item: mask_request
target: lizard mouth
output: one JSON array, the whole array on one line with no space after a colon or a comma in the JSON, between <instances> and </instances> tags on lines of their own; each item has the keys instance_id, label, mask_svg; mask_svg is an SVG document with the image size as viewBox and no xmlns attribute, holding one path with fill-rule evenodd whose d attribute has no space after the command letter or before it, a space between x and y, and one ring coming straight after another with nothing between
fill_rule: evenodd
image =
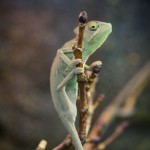
<instances>
[{"instance_id":1,"label":"lizard mouth","mask_svg":"<svg viewBox=\"0 0 150 150\"><path fill-rule=\"evenodd\" d=\"M108 33L109 31L109 35L112 31L112 25L109 23L107 23L107 28L106 26Z\"/></svg>"}]
</instances>

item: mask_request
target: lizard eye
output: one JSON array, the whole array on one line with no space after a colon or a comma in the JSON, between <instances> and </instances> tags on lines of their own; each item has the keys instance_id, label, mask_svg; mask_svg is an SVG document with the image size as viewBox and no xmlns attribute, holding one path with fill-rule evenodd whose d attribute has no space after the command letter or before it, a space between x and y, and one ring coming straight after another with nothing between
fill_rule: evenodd
<instances>
[{"instance_id":1,"label":"lizard eye","mask_svg":"<svg viewBox=\"0 0 150 150\"><path fill-rule=\"evenodd\" d=\"M88 28L90 31L94 31L97 30L97 29L99 26L97 22L93 21L94 22L89 22L88 27Z\"/></svg>"}]
</instances>

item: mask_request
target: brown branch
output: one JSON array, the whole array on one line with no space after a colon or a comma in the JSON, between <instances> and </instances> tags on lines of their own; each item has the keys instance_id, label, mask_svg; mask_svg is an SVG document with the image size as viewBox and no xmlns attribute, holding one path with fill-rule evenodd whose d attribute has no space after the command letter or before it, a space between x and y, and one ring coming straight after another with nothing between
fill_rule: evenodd
<instances>
[{"instance_id":1,"label":"brown branch","mask_svg":"<svg viewBox=\"0 0 150 150\"><path fill-rule=\"evenodd\" d=\"M88 139L96 139L101 136L102 132L104 132L106 126L108 126L115 117L117 114L121 104L129 97L138 91L139 92L141 92L146 86L150 80L150 62L149 62L134 76L133 77L124 87L119 93L112 101L103 111L100 115L93 127L89 135L88 134ZM84 145L84 149L89 150L91 150L95 148L96 144L92 143L87 143Z\"/></svg>"},{"instance_id":2,"label":"brown branch","mask_svg":"<svg viewBox=\"0 0 150 150\"><path fill-rule=\"evenodd\" d=\"M54 148L51 150L66 150L71 148L72 147L73 147L72 141L70 137L70 135L67 135L65 139L58 145Z\"/></svg>"},{"instance_id":3,"label":"brown branch","mask_svg":"<svg viewBox=\"0 0 150 150\"><path fill-rule=\"evenodd\" d=\"M106 149L106 147L118 138L128 126L128 122L126 121L121 122L119 125L118 125L113 133L105 140L99 144L98 144L97 148L98 146L98 150L102 150Z\"/></svg>"},{"instance_id":4,"label":"brown branch","mask_svg":"<svg viewBox=\"0 0 150 150\"><path fill-rule=\"evenodd\" d=\"M89 78L87 83L86 84L86 88L87 98L89 110L88 108L87 124L86 133L87 135L91 126L91 122L93 117L93 114L95 110L99 105L102 101L104 97L103 95L100 95L98 99L97 99L94 104L95 87L98 80L98 76L97 78L99 72L100 72L101 67L101 63L100 65L92 66L91 70L93 71L89 71L86 73L89 73Z\"/></svg>"},{"instance_id":5,"label":"brown branch","mask_svg":"<svg viewBox=\"0 0 150 150\"><path fill-rule=\"evenodd\" d=\"M93 116L94 113L97 107L100 105L104 98L103 94L101 94L98 98L98 100L97 98L94 104L92 103L89 104L89 110L87 120L87 132L86 130L87 134L88 135L90 129Z\"/></svg>"},{"instance_id":6,"label":"brown branch","mask_svg":"<svg viewBox=\"0 0 150 150\"><path fill-rule=\"evenodd\" d=\"M47 141L45 140L41 140L36 149L37 150L45 150L47 145Z\"/></svg>"},{"instance_id":7,"label":"brown branch","mask_svg":"<svg viewBox=\"0 0 150 150\"><path fill-rule=\"evenodd\" d=\"M80 106L79 111L79 136L82 143L84 143L86 138L86 133L87 115L88 107L86 97L85 85L86 81L86 77L84 73L77 75L78 81L79 97L79 103L80 101L79 108ZM76 59L82 59L82 44L84 31L86 24L87 20L87 16L86 12L81 12L79 16L79 30L78 41L77 46L75 46L73 47L75 58ZM82 67L83 69L83 63L79 63L76 67Z\"/></svg>"},{"instance_id":8,"label":"brown branch","mask_svg":"<svg viewBox=\"0 0 150 150\"><path fill-rule=\"evenodd\" d=\"M142 92L144 89L148 84L150 80L150 62L148 63L147 63L141 71L145 73L142 74L142 73L137 74L137 75L136 79L137 77L139 81L137 81L135 80L133 84L135 84L133 88L132 86L132 90L128 91L131 93L125 98L123 105L124 106L119 109L119 114L118 112L119 116L125 117L123 116L127 117L128 115L132 115L134 112L134 108L138 97Z\"/></svg>"}]
</instances>

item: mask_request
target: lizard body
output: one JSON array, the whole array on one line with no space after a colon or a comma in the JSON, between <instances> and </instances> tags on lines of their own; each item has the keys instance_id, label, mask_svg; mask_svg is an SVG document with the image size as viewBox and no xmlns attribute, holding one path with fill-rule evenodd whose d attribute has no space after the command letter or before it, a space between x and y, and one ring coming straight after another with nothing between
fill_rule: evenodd
<instances>
[{"instance_id":1,"label":"lizard body","mask_svg":"<svg viewBox=\"0 0 150 150\"><path fill-rule=\"evenodd\" d=\"M64 125L71 136L73 142L75 146L76 150L83 150L83 148L79 138L74 124L77 114L76 102L77 96L78 87L77 84L77 79L76 75L84 72L84 69L79 67L76 68L76 65L82 61L79 59L74 60L74 56L73 52L72 47L77 41L76 37L75 39L72 40L64 44L61 49L58 50L55 58L52 65L50 75L50 85L51 93L54 105ZM87 23L84 34L83 41L83 59L82 59L84 66L89 56L95 52L102 44L106 39L111 32L112 28L110 23L106 23L97 21L91 21ZM76 28L74 33L78 34L78 29ZM100 64L100 61L95 62Z\"/></svg>"}]
</instances>

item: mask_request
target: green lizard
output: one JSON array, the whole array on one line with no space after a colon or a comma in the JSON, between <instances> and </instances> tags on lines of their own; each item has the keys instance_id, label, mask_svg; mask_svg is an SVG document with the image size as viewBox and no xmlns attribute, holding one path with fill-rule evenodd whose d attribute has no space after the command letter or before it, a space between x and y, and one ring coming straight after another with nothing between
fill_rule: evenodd
<instances>
[{"instance_id":1,"label":"green lizard","mask_svg":"<svg viewBox=\"0 0 150 150\"><path fill-rule=\"evenodd\" d=\"M84 69L89 69L97 65L101 65L101 61L97 61L88 66L85 64L90 55L92 55L102 44L106 39L111 32L112 31L112 27L110 23L101 22L97 21L92 21L88 22L85 28L83 39L83 45L82 50L83 48L83 59L76 59L75 60L73 52L72 47L77 41L77 37L72 40L66 43L61 47L63 48L58 49L57 54L54 60L51 68L50 77L50 85L51 93L54 105L65 127L71 136L71 138L76 149L77 150L83 150L82 144L81 143L77 132L75 126L75 122L77 114L76 101L78 88L76 75L84 72ZM84 65L84 68L76 67L77 64L81 62L82 61ZM78 26L74 31L77 36L78 34Z\"/></svg>"}]
</instances>

